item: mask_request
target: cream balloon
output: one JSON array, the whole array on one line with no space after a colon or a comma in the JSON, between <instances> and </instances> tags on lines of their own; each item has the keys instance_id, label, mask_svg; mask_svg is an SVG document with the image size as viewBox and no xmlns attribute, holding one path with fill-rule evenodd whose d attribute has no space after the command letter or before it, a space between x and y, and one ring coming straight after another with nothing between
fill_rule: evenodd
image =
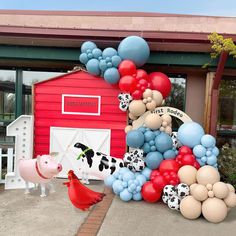
<instances>
[{"instance_id":1,"label":"cream balloon","mask_svg":"<svg viewBox=\"0 0 236 236\"><path fill-rule=\"evenodd\" d=\"M168 125L165 129L165 132L170 135L171 135L172 131L172 128L169 126Z\"/></svg>"},{"instance_id":2,"label":"cream balloon","mask_svg":"<svg viewBox=\"0 0 236 236\"><path fill-rule=\"evenodd\" d=\"M165 128L164 127L160 127L160 131L163 132L165 131Z\"/></svg>"},{"instance_id":3,"label":"cream balloon","mask_svg":"<svg viewBox=\"0 0 236 236\"><path fill-rule=\"evenodd\" d=\"M130 125L129 125L125 127L125 133L127 133L132 130L133 127Z\"/></svg>"},{"instance_id":4,"label":"cream balloon","mask_svg":"<svg viewBox=\"0 0 236 236\"><path fill-rule=\"evenodd\" d=\"M157 106L161 106L162 105L164 100L163 101L163 96L162 95L159 91L153 90L153 92L152 97L155 102L156 102Z\"/></svg>"},{"instance_id":5,"label":"cream balloon","mask_svg":"<svg viewBox=\"0 0 236 236\"><path fill-rule=\"evenodd\" d=\"M131 113L129 113L129 118L132 120L136 120L138 118L135 116Z\"/></svg>"},{"instance_id":6,"label":"cream balloon","mask_svg":"<svg viewBox=\"0 0 236 236\"><path fill-rule=\"evenodd\" d=\"M228 196L225 198L224 199L225 204L229 207L231 207L231 208L236 206L236 194L232 192L229 192Z\"/></svg>"},{"instance_id":7,"label":"cream balloon","mask_svg":"<svg viewBox=\"0 0 236 236\"><path fill-rule=\"evenodd\" d=\"M151 102L152 100L151 96L150 98L149 96L147 99L147 102Z\"/></svg>"},{"instance_id":8,"label":"cream balloon","mask_svg":"<svg viewBox=\"0 0 236 236\"><path fill-rule=\"evenodd\" d=\"M219 199L214 197L215 198L209 198L203 202L202 207L202 213L205 219L213 223L218 223L222 221L226 218L228 210L226 205L223 200Z\"/></svg>"},{"instance_id":9,"label":"cream balloon","mask_svg":"<svg viewBox=\"0 0 236 236\"><path fill-rule=\"evenodd\" d=\"M213 184L220 181L220 175L217 169L209 165L206 165L202 167L197 171L196 179L197 177L197 182L200 184L205 185L209 184Z\"/></svg>"},{"instance_id":10,"label":"cream balloon","mask_svg":"<svg viewBox=\"0 0 236 236\"><path fill-rule=\"evenodd\" d=\"M163 121L162 124L163 127L167 127L168 125L169 124L165 121Z\"/></svg>"},{"instance_id":11,"label":"cream balloon","mask_svg":"<svg viewBox=\"0 0 236 236\"><path fill-rule=\"evenodd\" d=\"M143 94L143 98L146 98L154 96L153 95L153 91L150 89L146 89Z\"/></svg>"},{"instance_id":12,"label":"cream balloon","mask_svg":"<svg viewBox=\"0 0 236 236\"><path fill-rule=\"evenodd\" d=\"M213 198L215 196L213 191L208 191L208 196L209 198Z\"/></svg>"},{"instance_id":13,"label":"cream balloon","mask_svg":"<svg viewBox=\"0 0 236 236\"><path fill-rule=\"evenodd\" d=\"M148 102L146 98L142 100L145 105L147 102Z\"/></svg>"},{"instance_id":14,"label":"cream balloon","mask_svg":"<svg viewBox=\"0 0 236 236\"><path fill-rule=\"evenodd\" d=\"M197 219L201 214L201 203L198 201L192 196L187 196L181 201L180 206L180 211L183 216L188 219Z\"/></svg>"},{"instance_id":15,"label":"cream balloon","mask_svg":"<svg viewBox=\"0 0 236 236\"><path fill-rule=\"evenodd\" d=\"M145 119L144 123L146 127L152 129L152 130L156 130L160 128L161 126L162 120L160 116L158 114L154 113L152 114L148 114Z\"/></svg>"},{"instance_id":16,"label":"cream balloon","mask_svg":"<svg viewBox=\"0 0 236 236\"><path fill-rule=\"evenodd\" d=\"M227 187L228 187L229 191L235 193L235 187L234 189L233 185L226 183Z\"/></svg>"},{"instance_id":17,"label":"cream balloon","mask_svg":"<svg viewBox=\"0 0 236 236\"><path fill-rule=\"evenodd\" d=\"M163 121L164 123L164 121L168 123L166 124L171 124L172 120L171 116L168 114L163 114L161 117Z\"/></svg>"},{"instance_id":18,"label":"cream balloon","mask_svg":"<svg viewBox=\"0 0 236 236\"><path fill-rule=\"evenodd\" d=\"M213 185L213 190L215 197L222 199L227 197L229 193L229 190L226 184L222 182L218 182Z\"/></svg>"},{"instance_id":19,"label":"cream balloon","mask_svg":"<svg viewBox=\"0 0 236 236\"><path fill-rule=\"evenodd\" d=\"M178 172L178 176L180 180L181 183L186 183L187 185L191 185L195 183L196 183L196 176L197 170L193 166L187 165L182 167L181 167Z\"/></svg>"},{"instance_id":20,"label":"cream balloon","mask_svg":"<svg viewBox=\"0 0 236 236\"><path fill-rule=\"evenodd\" d=\"M146 106L147 110L152 111L156 108L156 103L153 99L152 101L147 103Z\"/></svg>"},{"instance_id":21,"label":"cream balloon","mask_svg":"<svg viewBox=\"0 0 236 236\"><path fill-rule=\"evenodd\" d=\"M130 103L129 108L130 113L132 113L132 115L137 117L140 116L146 112L146 105L144 104L142 100L134 100Z\"/></svg>"},{"instance_id":22,"label":"cream balloon","mask_svg":"<svg viewBox=\"0 0 236 236\"><path fill-rule=\"evenodd\" d=\"M197 200L199 201L203 201L207 199L208 197L208 192L207 188L203 185L199 184L197 184L194 188L192 192L193 197Z\"/></svg>"},{"instance_id":23,"label":"cream balloon","mask_svg":"<svg viewBox=\"0 0 236 236\"><path fill-rule=\"evenodd\" d=\"M191 184L190 189L190 194L193 195L194 188L199 184L195 183L193 184Z\"/></svg>"},{"instance_id":24,"label":"cream balloon","mask_svg":"<svg viewBox=\"0 0 236 236\"><path fill-rule=\"evenodd\" d=\"M213 188L212 184L207 184L206 187L208 190L212 190Z\"/></svg>"}]
</instances>

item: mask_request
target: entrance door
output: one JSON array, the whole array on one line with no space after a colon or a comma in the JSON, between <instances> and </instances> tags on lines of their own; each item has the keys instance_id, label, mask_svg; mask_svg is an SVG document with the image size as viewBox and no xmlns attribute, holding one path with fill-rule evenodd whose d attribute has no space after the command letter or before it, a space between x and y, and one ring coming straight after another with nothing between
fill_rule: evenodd
<instances>
[{"instance_id":1,"label":"entrance door","mask_svg":"<svg viewBox=\"0 0 236 236\"><path fill-rule=\"evenodd\" d=\"M78 170L78 162L76 158L72 154L71 156L68 147L69 147L79 142L85 145L94 150L110 155L110 139L111 133L109 129L91 129L69 128L55 127L51 127L50 132L50 152L57 152L60 154L56 158L58 163L62 164L63 168L61 172L59 173L58 177L67 178L67 174L69 170L74 170L74 171L80 179L81 174ZM90 176L91 179L97 179L96 177Z\"/></svg>"}]
</instances>

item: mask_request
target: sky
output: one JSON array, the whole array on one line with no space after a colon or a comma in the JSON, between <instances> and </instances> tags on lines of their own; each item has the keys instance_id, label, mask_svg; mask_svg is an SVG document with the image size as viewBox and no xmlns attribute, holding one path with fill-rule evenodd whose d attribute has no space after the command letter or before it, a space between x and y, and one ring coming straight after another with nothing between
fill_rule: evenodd
<instances>
[{"instance_id":1,"label":"sky","mask_svg":"<svg viewBox=\"0 0 236 236\"><path fill-rule=\"evenodd\" d=\"M68 11L66 10L80 11L117 11L148 12L168 13L187 14L201 15L220 16L231 16L236 17L236 0L36 0L0 0L0 9L28 10L61 10Z\"/></svg>"}]
</instances>

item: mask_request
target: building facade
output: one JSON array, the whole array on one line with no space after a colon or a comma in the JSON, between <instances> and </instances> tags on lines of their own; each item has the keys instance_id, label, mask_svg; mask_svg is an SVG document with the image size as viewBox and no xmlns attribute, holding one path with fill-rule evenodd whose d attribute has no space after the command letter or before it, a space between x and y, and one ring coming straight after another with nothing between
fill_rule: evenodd
<instances>
[{"instance_id":1,"label":"building facade","mask_svg":"<svg viewBox=\"0 0 236 236\"><path fill-rule=\"evenodd\" d=\"M6 137L6 127L9 123L22 114L32 114L32 84L63 74L77 66L81 66L79 63L80 47L83 42L89 40L95 42L99 48L113 47L117 48L120 41L127 36L134 35L143 37L149 44L151 51L150 57L144 68L147 72L160 71L170 76L173 86L171 95L166 102L170 105L185 111L193 120L202 124L207 133L215 129L219 144L227 142L232 146L236 147L235 137L236 133L236 61L229 56L223 67L218 60L212 61L210 67L204 69L203 65L210 61L211 46L207 36L214 31L236 41L236 18L164 14L144 13L94 12L72 12L26 11L9 11L5 10L0 12L0 148L11 147L15 141L10 137ZM216 78L220 78L220 84L216 91L219 95L219 99L213 99L212 87Z\"/></svg>"}]
</instances>

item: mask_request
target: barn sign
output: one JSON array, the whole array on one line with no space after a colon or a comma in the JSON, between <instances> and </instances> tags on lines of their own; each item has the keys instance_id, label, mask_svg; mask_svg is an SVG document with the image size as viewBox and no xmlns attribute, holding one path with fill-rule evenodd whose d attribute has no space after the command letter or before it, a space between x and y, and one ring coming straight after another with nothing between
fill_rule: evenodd
<instances>
[{"instance_id":1,"label":"barn sign","mask_svg":"<svg viewBox=\"0 0 236 236\"><path fill-rule=\"evenodd\" d=\"M101 96L83 95L63 94L62 97L62 114L82 115L92 115L99 116L100 114L101 100Z\"/></svg>"}]
</instances>

